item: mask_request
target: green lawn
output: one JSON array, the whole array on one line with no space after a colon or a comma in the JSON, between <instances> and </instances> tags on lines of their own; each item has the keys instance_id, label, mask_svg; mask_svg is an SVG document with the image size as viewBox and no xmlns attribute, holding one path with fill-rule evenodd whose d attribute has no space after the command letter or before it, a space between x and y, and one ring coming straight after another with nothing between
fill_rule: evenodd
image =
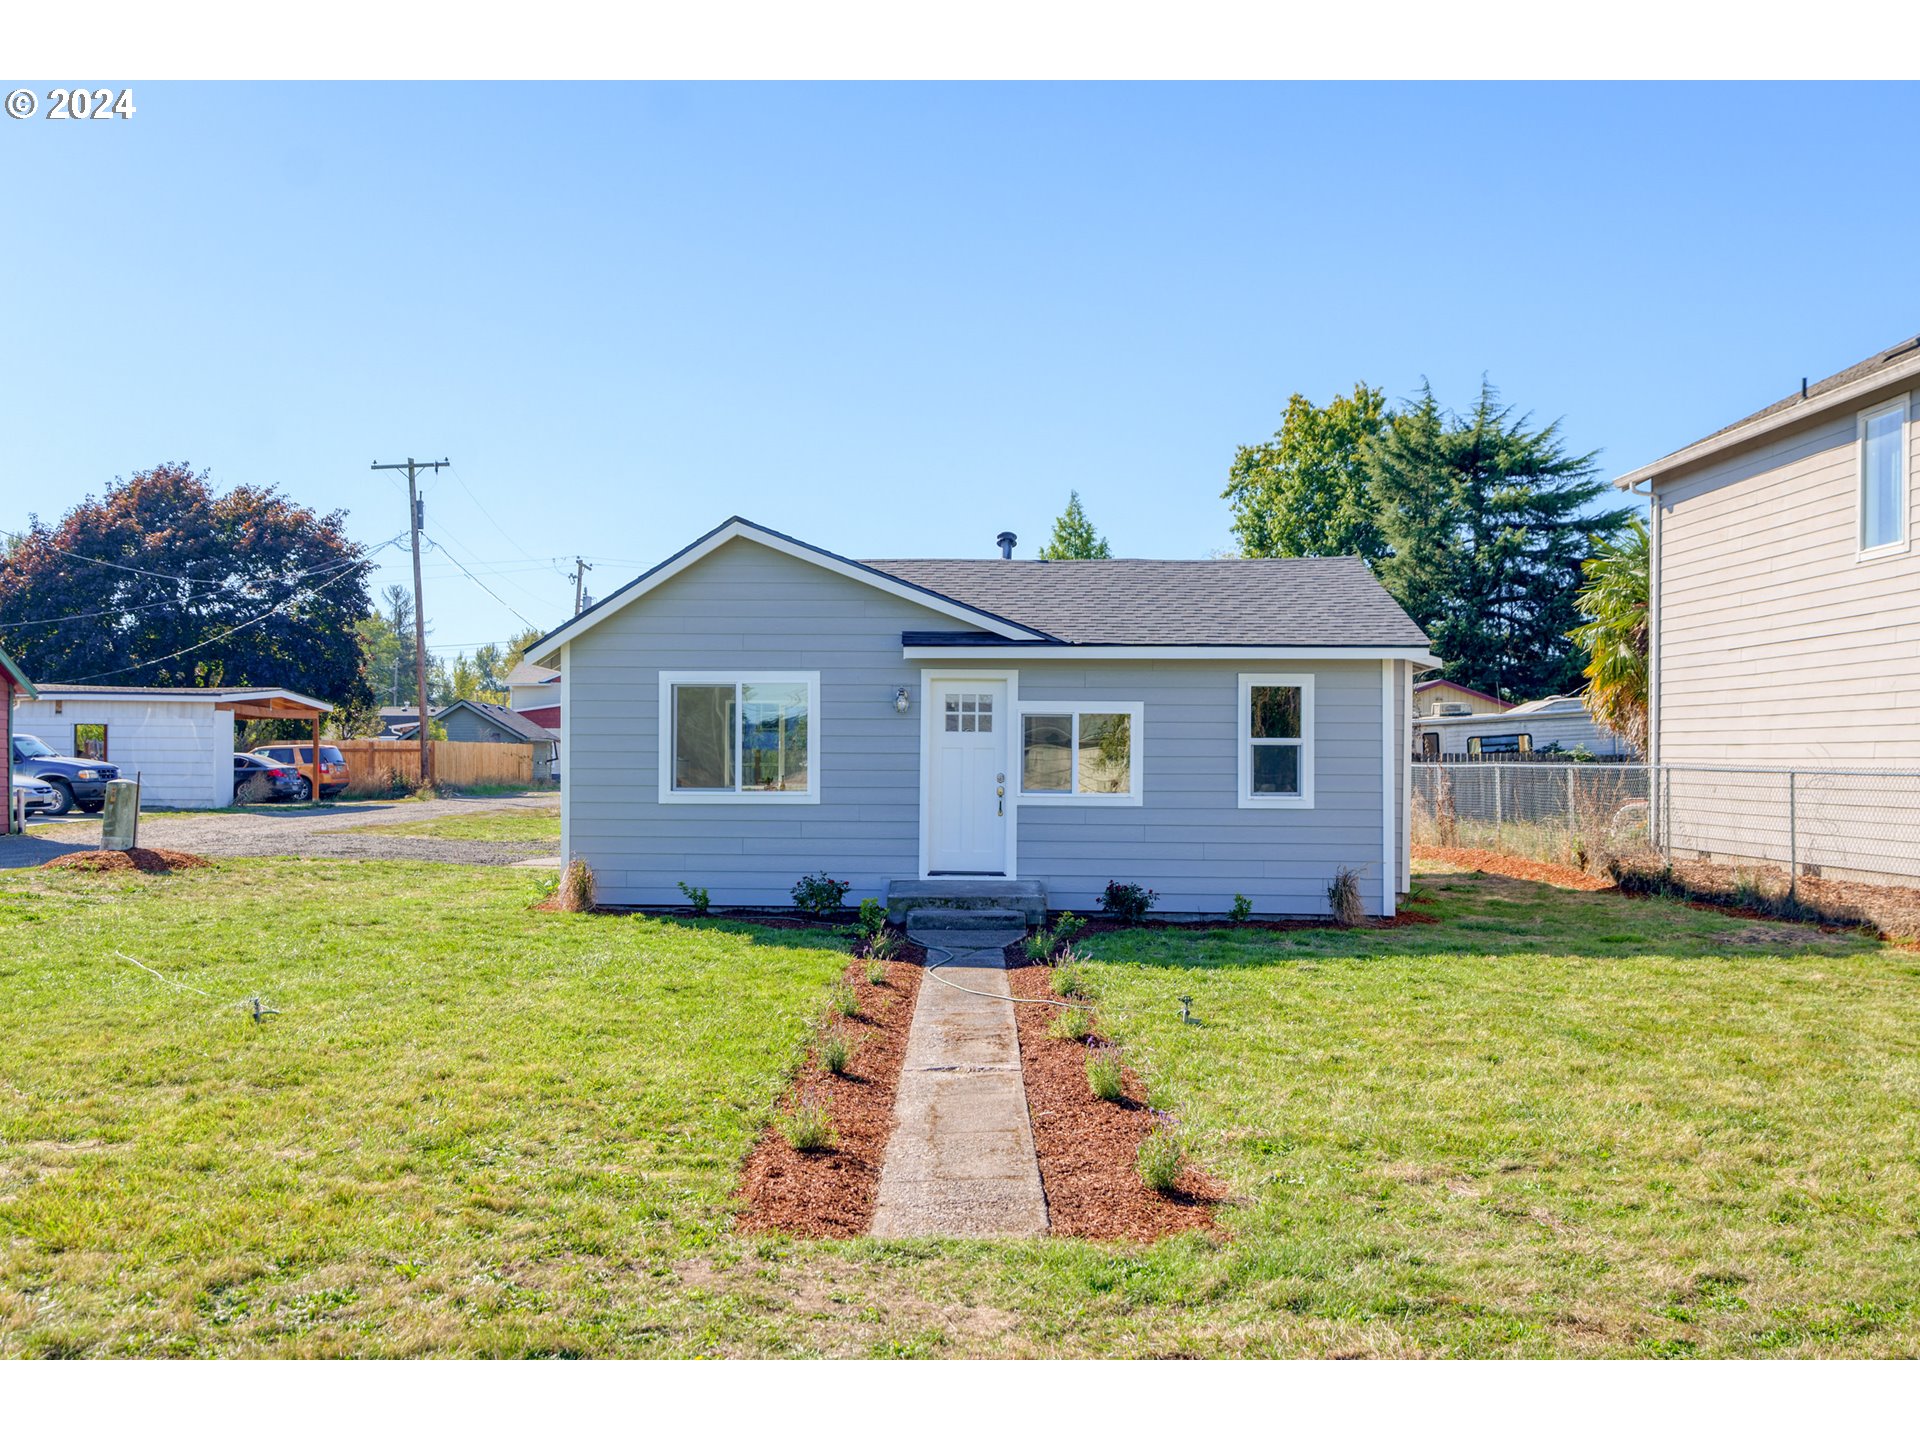
<instances>
[{"instance_id":1,"label":"green lawn","mask_svg":"<svg viewBox=\"0 0 1920 1440\"><path fill-rule=\"evenodd\" d=\"M417 836L457 840L558 843L561 837L561 822L557 809L505 808L388 824L372 823L346 827L342 831L324 833L370 833Z\"/></svg>"},{"instance_id":2,"label":"green lawn","mask_svg":"<svg viewBox=\"0 0 1920 1440\"><path fill-rule=\"evenodd\" d=\"M832 935L532 913L524 875L425 865L232 860L209 872L123 879L15 871L0 880L0 1354L154 1354L1914 1354L1920 1330L1920 955L1797 927L1756 925L1675 905L1463 877L1426 877L1441 924L1379 932L1135 932L1090 942L1106 1022L1181 1119L1199 1157L1241 1197L1220 1238L1187 1237L1146 1248L1071 1242L797 1242L732 1234L731 1182L845 956ZM145 975L115 950L228 1002L260 993L283 1012L266 1024Z\"/></svg>"}]
</instances>

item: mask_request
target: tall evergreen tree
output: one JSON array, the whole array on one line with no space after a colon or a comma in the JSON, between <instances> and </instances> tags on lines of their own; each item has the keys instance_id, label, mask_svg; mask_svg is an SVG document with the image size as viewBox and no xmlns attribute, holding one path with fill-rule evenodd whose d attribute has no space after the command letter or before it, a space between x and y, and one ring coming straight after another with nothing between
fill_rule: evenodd
<instances>
[{"instance_id":1,"label":"tall evergreen tree","mask_svg":"<svg viewBox=\"0 0 1920 1440\"><path fill-rule=\"evenodd\" d=\"M1038 558L1045 560L1083 560L1112 558L1107 540L1099 534L1087 516L1076 491L1070 491L1069 504L1061 516L1056 519L1050 540L1039 552Z\"/></svg>"},{"instance_id":2,"label":"tall evergreen tree","mask_svg":"<svg viewBox=\"0 0 1920 1440\"><path fill-rule=\"evenodd\" d=\"M1366 467L1389 552L1378 567L1379 578L1430 636L1450 678L1510 700L1578 689L1583 658L1567 636L1579 619L1575 605L1585 560L1628 521L1628 510L1589 511L1607 488L1597 477L1593 454L1567 454L1557 421L1535 431L1484 382L1473 410L1463 417L1442 413L1429 388L1366 449Z\"/></svg>"},{"instance_id":3,"label":"tall evergreen tree","mask_svg":"<svg viewBox=\"0 0 1920 1440\"><path fill-rule=\"evenodd\" d=\"M1297 392L1290 397L1281 427L1269 442L1237 448L1223 497L1230 501L1239 553L1251 558L1356 554L1375 562L1386 552L1362 456L1366 445L1381 434L1390 418L1383 393L1360 382L1349 396L1338 396L1321 408Z\"/></svg>"}]
</instances>

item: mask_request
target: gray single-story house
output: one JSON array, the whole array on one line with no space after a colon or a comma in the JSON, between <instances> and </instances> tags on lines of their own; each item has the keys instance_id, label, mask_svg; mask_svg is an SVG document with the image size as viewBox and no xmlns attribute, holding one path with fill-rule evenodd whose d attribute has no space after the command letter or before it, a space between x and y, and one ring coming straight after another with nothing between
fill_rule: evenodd
<instances>
[{"instance_id":1,"label":"gray single-story house","mask_svg":"<svg viewBox=\"0 0 1920 1440\"><path fill-rule=\"evenodd\" d=\"M432 718L442 725L448 741L530 744L533 749L533 778L538 782L547 782L553 779L558 735L503 705L463 698L433 711ZM410 733L417 726L417 721L407 727Z\"/></svg>"},{"instance_id":2,"label":"gray single-story house","mask_svg":"<svg viewBox=\"0 0 1920 1440\"><path fill-rule=\"evenodd\" d=\"M707 887L715 905L786 905L798 877L822 870L853 885L848 901L885 895L896 882L992 877L1041 882L1050 908L1090 912L1110 879L1154 888L1160 914L1224 913L1243 894L1260 914L1324 914L1336 870L1356 870L1368 912L1391 915L1408 879L1412 676L1436 665L1426 638L1357 558L1189 561L852 560L736 516L548 634L527 655L561 672L563 851L592 865L603 903L645 906L681 903L678 882Z\"/></svg>"}]
</instances>

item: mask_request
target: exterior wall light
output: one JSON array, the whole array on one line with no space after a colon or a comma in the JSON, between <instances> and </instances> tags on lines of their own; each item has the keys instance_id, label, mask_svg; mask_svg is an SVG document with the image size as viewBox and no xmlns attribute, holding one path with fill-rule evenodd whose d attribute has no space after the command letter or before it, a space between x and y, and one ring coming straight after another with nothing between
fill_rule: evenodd
<instances>
[{"instance_id":1,"label":"exterior wall light","mask_svg":"<svg viewBox=\"0 0 1920 1440\"><path fill-rule=\"evenodd\" d=\"M896 712L903 715L909 712L911 702L908 688L904 685L897 688L893 702Z\"/></svg>"}]
</instances>

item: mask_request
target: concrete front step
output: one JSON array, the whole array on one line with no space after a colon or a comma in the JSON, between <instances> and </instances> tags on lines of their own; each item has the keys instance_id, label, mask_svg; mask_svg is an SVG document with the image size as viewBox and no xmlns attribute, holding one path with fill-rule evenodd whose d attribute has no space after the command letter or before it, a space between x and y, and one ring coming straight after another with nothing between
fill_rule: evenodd
<instances>
[{"instance_id":1,"label":"concrete front step","mask_svg":"<svg viewBox=\"0 0 1920 1440\"><path fill-rule=\"evenodd\" d=\"M1026 925L1044 924L1048 901L1043 881L982 878L935 878L923 880L897 880L889 883L887 899L889 919L897 925L911 912L996 910L1017 912Z\"/></svg>"},{"instance_id":2,"label":"concrete front step","mask_svg":"<svg viewBox=\"0 0 1920 1440\"><path fill-rule=\"evenodd\" d=\"M1009 931L1017 934L1024 933L1028 923L1022 911L998 908L961 909L935 908L917 905L906 914L906 927L910 937L924 933Z\"/></svg>"}]
</instances>

